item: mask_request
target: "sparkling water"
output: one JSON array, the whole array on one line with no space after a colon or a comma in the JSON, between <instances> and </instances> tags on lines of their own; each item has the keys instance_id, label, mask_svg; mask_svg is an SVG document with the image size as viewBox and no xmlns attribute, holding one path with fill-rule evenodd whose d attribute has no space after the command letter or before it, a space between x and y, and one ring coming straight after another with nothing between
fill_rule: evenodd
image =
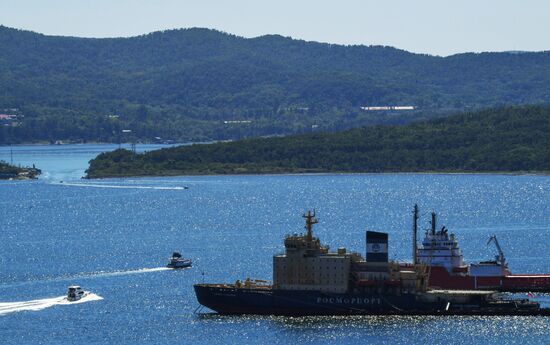
<instances>
[{"instance_id":1,"label":"sparkling water","mask_svg":"<svg viewBox=\"0 0 550 345\"><path fill-rule=\"evenodd\" d=\"M525 343L550 343L550 317L315 317L219 316L199 308L192 287L197 282L231 282L248 277L271 280L272 256L283 251L284 234L304 232L301 214L311 208L316 210L320 223L314 228L315 234L334 249L343 245L350 251L365 252L365 229L389 232L389 257L398 260L411 260L412 206L418 202L421 212L419 238L429 226L429 211L438 211L440 224L456 234L467 262L492 259L497 252L493 244L486 246L490 235L496 234L512 271L516 273L550 273L548 238L550 234L550 177L525 175L397 174L198 176L81 180L89 160L102 151L115 149L117 145L63 145L59 146L13 146L13 163L27 165L35 163L44 173L38 181L0 181L0 344L284 344L307 343L363 344L368 343L406 344L415 343L504 344ZM59 300L69 285L78 285L98 297L68 305ZM191 269L173 270L164 268L172 251L179 251L194 263ZM10 161L10 147L0 147L0 159ZM550 297L536 293L534 298L550 308ZM138 146L138 150L150 150L159 146Z\"/></svg>"}]
</instances>

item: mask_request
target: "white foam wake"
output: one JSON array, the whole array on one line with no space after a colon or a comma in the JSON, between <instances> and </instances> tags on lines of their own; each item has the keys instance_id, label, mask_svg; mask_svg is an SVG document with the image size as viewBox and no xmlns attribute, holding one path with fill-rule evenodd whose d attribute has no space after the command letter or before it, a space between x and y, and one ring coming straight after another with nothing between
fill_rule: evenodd
<instances>
[{"instance_id":1,"label":"white foam wake","mask_svg":"<svg viewBox=\"0 0 550 345\"><path fill-rule=\"evenodd\" d=\"M85 187L98 188L103 188L126 189L142 189L165 190L183 190L187 189L186 187L176 186L143 186L139 185L135 186L131 185L112 185L100 184L78 183L60 183L60 185L67 186Z\"/></svg>"},{"instance_id":2,"label":"white foam wake","mask_svg":"<svg viewBox=\"0 0 550 345\"><path fill-rule=\"evenodd\" d=\"M67 305L84 303L93 301L102 300L102 297L93 293L91 293L77 301L71 302L66 299L66 296L62 296L51 298L34 300L19 302L0 302L0 315L4 315L10 313L24 311L38 311L57 305Z\"/></svg>"},{"instance_id":3,"label":"white foam wake","mask_svg":"<svg viewBox=\"0 0 550 345\"><path fill-rule=\"evenodd\" d=\"M106 272L97 272L81 274L72 278L76 278L97 277L99 276L103 277L108 276L119 276L124 275L135 274L155 272L161 271L172 270L172 268L164 267L158 267L154 268L145 268L130 270L126 270Z\"/></svg>"},{"instance_id":4,"label":"white foam wake","mask_svg":"<svg viewBox=\"0 0 550 345\"><path fill-rule=\"evenodd\" d=\"M40 279L23 281L0 284L1 287L12 286L18 286L36 283L36 282L67 281L73 281L79 279L91 279L97 277L121 276L126 275L146 273L162 271L173 270L173 268L163 267L158 267L154 268L143 268L130 270L108 271L102 271L85 273L81 273L72 275L56 277L48 277Z\"/></svg>"}]
</instances>

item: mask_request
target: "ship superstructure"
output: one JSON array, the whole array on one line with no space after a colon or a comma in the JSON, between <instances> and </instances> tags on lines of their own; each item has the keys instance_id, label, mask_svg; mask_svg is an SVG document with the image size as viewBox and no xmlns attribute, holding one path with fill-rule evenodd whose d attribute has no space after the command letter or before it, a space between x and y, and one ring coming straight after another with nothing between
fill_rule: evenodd
<instances>
[{"instance_id":1,"label":"ship superstructure","mask_svg":"<svg viewBox=\"0 0 550 345\"><path fill-rule=\"evenodd\" d=\"M360 314L491 314L506 315L513 314L524 315L540 314L541 310L537 303L524 300L502 300L494 298L494 291L436 291L427 289L427 266L422 263L404 266L388 260L388 234L382 232L366 231L366 260L359 253L349 252L343 246L332 252L313 233L313 225L317 223L314 213L308 211L304 216L306 233L286 236L284 240L285 253L273 256L273 285L263 280L246 279L242 283L239 279L233 284L198 284L194 286L199 303L219 313L230 314L315 315Z\"/></svg>"},{"instance_id":2,"label":"ship superstructure","mask_svg":"<svg viewBox=\"0 0 550 345\"><path fill-rule=\"evenodd\" d=\"M328 246L322 245L319 239L313 236L312 228L317 222L314 214L309 212L303 215L306 221L306 234L296 234L287 236L284 241L285 253L273 256L273 288L287 290L312 290L330 293L346 293L352 290L363 290L373 287L384 288L388 289L396 286L407 289L423 289L424 279L424 272L420 270L400 270L399 266L388 261L388 234L371 231L366 231L366 261L359 253L347 251L346 247L340 247L334 252L330 252Z\"/></svg>"},{"instance_id":3,"label":"ship superstructure","mask_svg":"<svg viewBox=\"0 0 550 345\"><path fill-rule=\"evenodd\" d=\"M432 214L431 229L426 231L425 236L422 242L422 246L417 251L417 257L418 263L422 263L429 266L442 266L450 272L457 270L461 270L467 268L464 263L463 256L458 246L458 242L454 234L450 234L444 225L440 230L436 231L436 215L434 211Z\"/></svg>"}]
</instances>

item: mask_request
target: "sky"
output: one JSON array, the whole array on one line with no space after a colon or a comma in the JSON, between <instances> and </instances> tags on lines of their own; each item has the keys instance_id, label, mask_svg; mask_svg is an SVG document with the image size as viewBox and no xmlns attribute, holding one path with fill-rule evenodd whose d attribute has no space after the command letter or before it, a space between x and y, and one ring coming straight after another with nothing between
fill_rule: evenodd
<instances>
[{"instance_id":1,"label":"sky","mask_svg":"<svg viewBox=\"0 0 550 345\"><path fill-rule=\"evenodd\" d=\"M277 34L303 40L342 44L387 45L414 52L445 56L465 52L500 51L535 51L550 50L550 0L341 0L337 1L319 0L284 0L270 1L254 0L15 0L0 0L0 25L54 35L89 37L129 37L167 29L201 27L215 29L246 37L255 37L267 34Z\"/></svg>"}]
</instances>

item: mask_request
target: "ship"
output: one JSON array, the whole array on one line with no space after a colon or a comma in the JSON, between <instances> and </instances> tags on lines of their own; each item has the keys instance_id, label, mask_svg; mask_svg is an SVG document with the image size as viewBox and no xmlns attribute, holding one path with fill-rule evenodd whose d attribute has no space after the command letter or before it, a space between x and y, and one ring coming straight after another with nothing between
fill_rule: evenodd
<instances>
[{"instance_id":1,"label":"ship","mask_svg":"<svg viewBox=\"0 0 550 345\"><path fill-rule=\"evenodd\" d=\"M173 252L172 256L170 257L169 262L167 265L168 268L178 269L191 267L192 263L191 259L182 258L182 255L178 252Z\"/></svg>"},{"instance_id":2,"label":"ship","mask_svg":"<svg viewBox=\"0 0 550 345\"><path fill-rule=\"evenodd\" d=\"M416 243L419 212L418 205L414 205L413 214L413 264L425 264L428 268L428 286L437 289L472 290L493 290L501 292L550 292L550 274L513 274L510 270L503 251L495 234L489 237L487 245L494 244L497 252L493 260L484 261L476 263L466 264L458 243L457 237L444 226L437 231L437 216L435 212L431 213L430 228L425 231L425 235L419 247ZM407 267L406 263L403 268Z\"/></svg>"},{"instance_id":3,"label":"ship","mask_svg":"<svg viewBox=\"0 0 550 345\"><path fill-rule=\"evenodd\" d=\"M91 293L88 291L84 291L81 287L76 285L73 285L68 287L68 291L67 293L66 300L70 302L74 302L80 300L85 297L89 295Z\"/></svg>"},{"instance_id":4,"label":"ship","mask_svg":"<svg viewBox=\"0 0 550 345\"><path fill-rule=\"evenodd\" d=\"M293 316L322 315L550 315L550 309L541 308L538 303L527 299L515 299L502 297L494 291L464 290L437 290L428 288L427 273L428 267L421 263L404 267L399 263L388 260L388 233L366 230L366 258L355 252L348 252L344 246L332 252L313 235L313 225L318 222L313 212L304 213L306 233L287 235L284 240L285 253L273 256L273 282L248 278L243 281L238 280L234 283L202 283L193 285L199 304L221 314L255 314Z\"/></svg>"}]
</instances>

